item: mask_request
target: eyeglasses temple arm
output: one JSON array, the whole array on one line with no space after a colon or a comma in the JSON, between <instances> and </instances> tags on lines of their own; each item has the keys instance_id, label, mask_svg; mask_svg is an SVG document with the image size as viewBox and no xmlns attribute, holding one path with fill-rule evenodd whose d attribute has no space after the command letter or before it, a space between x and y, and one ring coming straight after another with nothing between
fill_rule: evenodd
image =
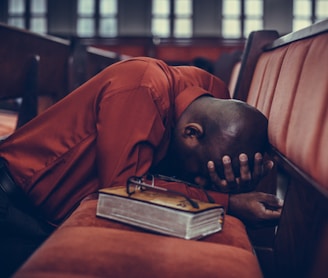
<instances>
[{"instance_id":1,"label":"eyeglasses temple arm","mask_svg":"<svg viewBox=\"0 0 328 278\"><path fill-rule=\"evenodd\" d=\"M151 185L138 181L140 182L132 181L134 180L129 180L128 183L130 183L142 186L149 188L171 193L184 197L190 204L193 208L199 208L199 207L198 203L184 194L180 192L167 189L167 188L155 186L156 185ZM130 196L131 195L128 191L128 189L127 188L127 192Z\"/></svg>"},{"instance_id":2,"label":"eyeglasses temple arm","mask_svg":"<svg viewBox=\"0 0 328 278\"><path fill-rule=\"evenodd\" d=\"M211 195L209 195L209 194L204 188L197 184L192 183L178 179L177 179L173 177L163 175L159 174L154 175L154 177L158 177L157 178L173 182L183 183L190 187L195 187L193 188L201 189L203 191L207 198L210 203L215 203L215 201Z\"/></svg>"}]
</instances>

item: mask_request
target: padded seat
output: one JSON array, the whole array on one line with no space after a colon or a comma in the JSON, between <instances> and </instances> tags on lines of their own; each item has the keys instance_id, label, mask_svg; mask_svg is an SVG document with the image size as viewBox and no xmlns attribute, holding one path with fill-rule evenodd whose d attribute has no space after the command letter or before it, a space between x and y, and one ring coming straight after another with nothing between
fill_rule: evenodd
<instances>
[{"instance_id":1,"label":"padded seat","mask_svg":"<svg viewBox=\"0 0 328 278\"><path fill-rule=\"evenodd\" d=\"M240 277L263 277L258 262L248 238L244 225L237 219L227 215L225 219L224 227L222 231L197 241L187 240L156 234L124 224L96 217L96 211L97 199L92 198L83 201L73 213L28 260L13 277L131 277Z\"/></svg>"}]
</instances>

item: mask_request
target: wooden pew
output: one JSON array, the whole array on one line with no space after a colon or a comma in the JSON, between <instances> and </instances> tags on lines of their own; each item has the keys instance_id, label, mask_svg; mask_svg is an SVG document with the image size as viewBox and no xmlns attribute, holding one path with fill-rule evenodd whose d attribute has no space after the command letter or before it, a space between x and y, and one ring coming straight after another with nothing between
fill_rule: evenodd
<instances>
[{"instance_id":1,"label":"wooden pew","mask_svg":"<svg viewBox=\"0 0 328 278\"><path fill-rule=\"evenodd\" d=\"M24 89L19 96L15 94L13 96L10 90L6 90L2 91L1 95L2 105L0 112L0 137L5 138L15 130L36 116L38 112L37 95L37 77L39 61L39 56L35 55L35 56L26 57L26 61L22 63L22 67L24 72L24 77L21 81L24 85ZM20 100L16 99L20 96Z\"/></svg>"},{"instance_id":2,"label":"wooden pew","mask_svg":"<svg viewBox=\"0 0 328 278\"><path fill-rule=\"evenodd\" d=\"M69 65L70 69L69 76L69 84L70 91L72 91L89 79L95 75L108 66L114 63L124 59L123 56L111 51L105 50L92 46L88 46L81 44L78 38L71 38L71 55Z\"/></svg>"},{"instance_id":3,"label":"wooden pew","mask_svg":"<svg viewBox=\"0 0 328 278\"><path fill-rule=\"evenodd\" d=\"M260 55L263 51L263 49L266 45L279 37L278 32L273 30L266 31L262 31L251 32L247 40L243 54L243 58L241 62L239 73L236 83L234 87L234 91L232 94L235 98L244 101L247 99L247 95L249 90L250 84L257 61Z\"/></svg>"},{"instance_id":4,"label":"wooden pew","mask_svg":"<svg viewBox=\"0 0 328 278\"><path fill-rule=\"evenodd\" d=\"M69 92L68 87L68 61L70 53L70 45L69 41L51 36L37 34L0 23L0 35L2 39L0 50L0 65L1 69L0 78L0 100L22 98L23 100L17 126L18 127L63 97Z\"/></svg>"},{"instance_id":5,"label":"wooden pew","mask_svg":"<svg viewBox=\"0 0 328 278\"><path fill-rule=\"evenodd\" d=\"M234 71L237 64L237 68L240 63L242 54L242 50L236 50L230 53L222 53L218 59L214 62L214 75L218 77L222 80L228 85L230 93L231 92L232 92L230 89L235 86L229 85L237 82L231 79L235 78L234 77Z\"/></svg>"},{"instance_id":6,"label":"wooden pew","mask_svg":"<svg viewBox=\"0 0 328 278\"><path fill-rule=\"evenodd\" d=\"M19 127L40 113L72 91L93 76L106 67L118 61L127 58L113 52L104 50L94 47L82 45L77 39L66 40L52 36L36 34L25 30L3 24L0 24L0 36L4 39L0 47L0 64L1 68L0 79L0 100L13 100L16 106L16 99L21 97L22 101L18 111L14 111L0 108L0 137L5 137Z\"/></svg>"},{"instance_id":7,"label":"wooden pew","mask_svg":"<svg viewBox=\"0 0 328 278\"><path fill-rule=\"evenodd\" d=\"M263 271L266 277L328 277L327 256L328 228L328 160L328 120L327 116L328 82L327 76L328 72L328 19L309 27L274 40L275 34L270 31L255 32L251 35L249 44L255 43L252 39L262 37L266 38L256 44L262 47L255 49L249 48L242 62L242 69L234 95L237 99L245 100L263 112L269 118L269 137L271 145L270 157L274 160L276 166L270 178L271 183L266 190L273 191L272 182L276 188L277 194L284 198L284 206L279 225L273 230L249 231ZM261 183L262 190L266 184Z\"/></svg>"},{"instance_id":8,"label":"wooden pew","mask_svg":"<svg viewBox=\"0 0 328 278\"><path fill-rule=\"evenodd\" d=\"M95 47L90 46L86 48L87 58L87 65L86 78L88 79L92 77L101 71L108 66L112 64L121 60L121 58L117 53L110 51L100 49Z\"/></svg>"}]
</instances>

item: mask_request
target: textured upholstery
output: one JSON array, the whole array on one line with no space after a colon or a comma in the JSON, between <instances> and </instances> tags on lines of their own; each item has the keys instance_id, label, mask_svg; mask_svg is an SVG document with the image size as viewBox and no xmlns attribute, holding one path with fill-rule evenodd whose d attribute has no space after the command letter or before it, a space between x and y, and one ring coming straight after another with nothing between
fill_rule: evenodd
<instances>
[{"instance_id":1,"label":"textured upholstery","mask_svg":"<svg viewBox=\"0 0 328 278\"><path fill-rule=\"evenodd\" d=\"M247 102L261 110L269 118L269 139L276 148L302 170L323 186L328 191L328 150L326 146L328 141L328 111L327 107L328 99L328 80L327 76L328 68L328 51L326 51L328 40L328 33L302 40L262 54L256 67Z\"/></svg>"},{"instance_id":2,"label":"textured upholstery","mask_svg":"<svg viewBox=\"0 0 328 278\"><path fill-rule=\"evenodd\" d=\"M115 222L95 217L97 199L90 199L84 201L67 220L29 259L13 277L253 277L262 277L261 271L246 233L244 225L236 218L227 216L223 231L207 237L200 241L185 240L167 236L158 235Z\"/></svg>"},{"instance_id":3,"label":"textured upholstery","mask_svg":"<svg viewBox=\"0 0 328 278\"><path fill-rule=\"evenodd\" d=\"M239 248L229 246L203 242L189 241L174 238L101 227L69 227L57 231L28 261L14 277L140 277L249 277L261 277L261 273L255 256L251 253Z\"/></svg>"}]
</instances>

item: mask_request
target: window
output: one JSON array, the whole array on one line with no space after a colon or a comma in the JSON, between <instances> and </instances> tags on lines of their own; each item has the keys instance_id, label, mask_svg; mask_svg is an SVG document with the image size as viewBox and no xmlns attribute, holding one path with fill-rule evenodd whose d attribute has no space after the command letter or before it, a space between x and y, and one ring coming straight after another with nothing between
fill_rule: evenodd
<instances>
[{"instance_id":1,"label":"window","mask_svg":"<svg viewBox=\"0 0 328 278\"><path fill-rule=\"evenodd\" d=\"M237 38L241 37L241 27L240 23L241 17L241 9L240 0L232 0L228 1L227 0L223 1L223 7L222 11L223 15L222 26L222 33L223 37L230 38Z\"/></svg>"},{"instance_id":2,"label":"window","mask_svg":"<svg viewBox=\"0 0 328 278\"><path fill-rule=\"evenodd\" d=\"M257 30L259 30L263 29L263 1L261 0L248 0L243 4L245 4L245 8L244 35L246 37L248 37L251 32Z\"/></svg>"},{"instance_id":3,"label":"window","mask_svg":"<svg viewBox=\"0 0 328 278\"><path fill-rule=\"evenodd\" d=\"M99 35L102 36L107 36L112 37L117 35L117 15L118 11L117 6L117 1L115 0L107 1L109 0L101 0L100 3L100 10Z\"/></svg>"},{"instance_id":4,"label":"window","mask_svg":"<svg viewBox=\"0 0 328 278\"><path fill-rule=\"evenodd\" d=\"M25 13L25 1L23 0L10 0L8 4L8 24L11 25L21 28L25 28L25 19L24 21Z\"/></svg>"},{"instance_id":5,"label":"window","mask_svg":"<svg viewBox=\"0 0 328 278\"><path fill-rule=\"evenodd\" d=\"M47 0L8 0L8 24L21 28L29 29L34 32L43 33L47 33Z\"/></svg>"},{"instance_id":6,"label":"window","mask_svg":"<svg viewBox=\"0 0 328 278\"><path fill-rule=\"evenodd\" d=\"M170 35L170 4L171 4L169 0L153 0L152 11L152 33L154 36L163 37L169 37Z\"/></svg>"},{"instance_id":7,"label":"window","mask_svg":"<svg viewBox=\"0 0 328 278\"><path fill-rule=\"evenodd\" d=\"M108 37L113 37L117 35L117 12L118 14L117 0L78 0L77 13L77 32L78 36L83 37L91 37L95 36Z\"/></svg>"},{"instance_id":8,"label":"window","mask_svg":"<svg viewBox=\"0 0 328 278\"><path fill-rule=\"evenodd\" d=\"M301 29L314 23L317 21L322 20L328 17L328 0L294 0L293 5L293 31L295 31Z\"/></svg>"},{"instance_id":9,"label":"window","mask_svg":"<svg viewBox=\"0 0 328 278\"><path fill-rule=\"evenodd\" d=\"M193 20L193 11L192 0L152 0L152 33L154 36L167 38L168 37L187 38L192 36L193 32L192 28Z\"/></svg>"},{"instance_id":10,"label":"window","mask_svg":"<svg viewBox=\"0 0 328 278\"><path fill-rule=\"evenodd\" d=\"M193 32L192 31L192 17L193 13L192 8L192 1L190 0L175 0L174 3L174 37L191 37Z\"/></svg>"},{"instance_id":11,"label":"window","mask_svg":"<svg viewBox=\"0 0 328 278\"><path fill-rule=\"evenodd\" d=\"M95 4L94 0L79 0L78 3L77 11L78 15L77 27L77 31L78 35L83 37L94 36L96 32L95 31Z\"/></svg>"},{"instance_id":12,"label":"window","mask_svg":"<svg viewBox=\"0 0 328 278\"><path fill-rule=\"evenodd\" d=\"M293 13L294 17L293 22L293 31L301 29L312 24L312 1L310 0L294 0Z\"/></svg>"},{"instance_id":13,"label":"window","mask_svg":"<svg viewBox=\"0 0 328 278\"><path fill-rule=\"evenodd\" d=\"M35 32L42 33L46 33L47 31L47 16L46 18L47 12L47 5L46 0L32 0L30 10L31 10L30 29Z\"/></svg>"},{"instance_id":14,"label":"window","mask_svg":"<svg viewBox=\"0 0 328 278\"><path fill-rule=\"evenodd\" d=\"M223 0L222 15L222 36L225 38L236 38L247 37L251 31L259 30L263 29L263 0Z\"/></svg>"},{"instance_id":15,"label":"window","mask_svg":"<svg viewBox=\"0 0 328 278\"><path fill-rule=\"evenodd\" d=\"M316 0L316 5L315 10L316 20L322 20L328 18L328 0Z\"/></svg>"}]
</instances>

